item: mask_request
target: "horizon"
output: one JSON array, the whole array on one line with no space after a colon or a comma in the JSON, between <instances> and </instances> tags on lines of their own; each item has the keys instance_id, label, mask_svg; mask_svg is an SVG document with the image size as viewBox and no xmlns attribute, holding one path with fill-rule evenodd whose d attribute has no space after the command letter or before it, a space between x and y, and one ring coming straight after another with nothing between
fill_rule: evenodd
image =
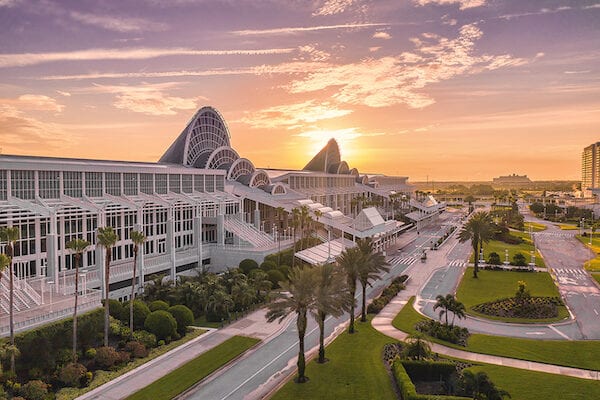
<instances>
[{"instance_id":1,"label":"horizon","mask_svg":"<svg viewBox=\"0 0 600 400\"><path fill-rule=\"evenodd\" d=\"M222 0L151 1L142 6L131 0L108 5L85 1L69 4L47 0L38 4L16 0L0 1L1 32L6 39L0 46L0 154L156 162L183 129L196 110L207 104L219 110L230 128L232 147L259 167L278 169L301 169L332 137L337 140L344 160L361 172L406 176L413 182L485 182L503 174L526 174L532 181L579 181L583 148L600 140L600 25L600 1L563 1L416 0L404 1L325 0L284 2L273 0L233 3ZM136 146L122 145L124 139Z\"/></svg>"}]
</instances>

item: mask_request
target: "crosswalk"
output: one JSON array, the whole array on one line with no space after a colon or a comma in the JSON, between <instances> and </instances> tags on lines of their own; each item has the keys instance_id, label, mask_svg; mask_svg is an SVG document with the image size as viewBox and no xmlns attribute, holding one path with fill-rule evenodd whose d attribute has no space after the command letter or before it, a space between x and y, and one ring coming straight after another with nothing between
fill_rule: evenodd
<instances>
[{"instance_id":1,"label":"crosswalk","mask_svg":"<svg viewBox=\"0 0 600 400\"><path fill-rule=\"evenodd\" d=\"M388 261L390 265L396 265L400 264L405 265L411 265L416 262L417 258L408 256L403 257L401 256L397 256Z\"/></svg>"},{"instance_id":2,"label":"crosswalk","mask_svg":"<svg viewBox=\"0 0 600 400\"><path fill-rule=\"evenodd\" d=\"M466 265L466 261L458 259L456 260L450 261L448 265L451 267L462 267Z\"/></svg>"},{"instance_id":3,"label":"crosswalk","mask_svg":"<svg viewBox=\"0 0 600 400\"><path fill-rule=\"evenodd\" d=\"M587 276L585 271L581 269L573 268L555 268L553 270L557 276Z\"/></svg>"},{"instance_id":4,"label":"crosswalk","mask_svg":"<svg viewBox=\"0 0 600 400\"><path fill-rule=\"evenodd\" d=\"M570 232L536 232L532 234L536 237L548 237L567 238L571 238L575 236L578 232L579 231L574 231Z\"/></svg>"}]
</instances>

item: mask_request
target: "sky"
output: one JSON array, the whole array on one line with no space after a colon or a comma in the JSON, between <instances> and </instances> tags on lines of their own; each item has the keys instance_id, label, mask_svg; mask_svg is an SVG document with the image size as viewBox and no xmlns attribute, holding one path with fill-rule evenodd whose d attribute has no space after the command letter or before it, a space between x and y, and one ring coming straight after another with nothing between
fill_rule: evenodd
<instances>
[{"instance_id":1,"label":"sky","mask_svg":"<svg viewBox=\"0 0 600 400\"><path fill-rule=\"evenodd\" d=\"M487 180L512 173L526 174L533 180L580 179L582 148L600 140L600 0L583 0L124 0L114 1L0 0L0 152L10 154L142 161L157 161L199 108L208 104L219 110L228 124L234 149L258 167L301 169L331 137L338 141L344 161L361 172L408 176L411 181Z\"/></svg>"}]
</instances>

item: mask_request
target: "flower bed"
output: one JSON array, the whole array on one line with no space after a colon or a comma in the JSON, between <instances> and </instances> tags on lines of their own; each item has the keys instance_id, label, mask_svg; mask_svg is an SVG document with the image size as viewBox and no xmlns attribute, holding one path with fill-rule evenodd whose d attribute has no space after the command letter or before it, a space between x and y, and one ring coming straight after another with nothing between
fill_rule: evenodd
<instances>
[{"instance_id":1,"label":"flower bed","mask_svg":"<svg viewBox=\"0 0 600 400\"><path fill-rule=\"evenodd\" d=\"M554 318L558 316L558 307L563 305L562 300L558 297L531 297L526 300L519 300L514 297L497 300L477 305L471 309L476 312L486 315L507 318L520 318L537 319Z\"/></svg>"}]
</instances>

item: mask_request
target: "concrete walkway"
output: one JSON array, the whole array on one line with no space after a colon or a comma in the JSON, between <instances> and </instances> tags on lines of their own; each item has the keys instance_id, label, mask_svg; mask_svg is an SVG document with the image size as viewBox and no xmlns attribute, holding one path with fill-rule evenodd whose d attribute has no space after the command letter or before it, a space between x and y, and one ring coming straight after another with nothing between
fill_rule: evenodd
<instances>
[{"instance_id":1,"label":"concrete walkway","mask_svg":"<svg viewBox=\"0 0 600 400\"><path fill-rule=\"evenodd\" d=\"M286 327L290 319L280 324L266 322L265 309L260 309L221 329L202 328L209 330L206 333L164 354L77 398L79 400L90 400L94 399L111 400L117 400L125 398L197 357L207 351L219 345L234 336L239 335L253 337L267 342L280 331Z\"/></svg>"},{"instance_id":2,"label":"concrete walkway","mask_svg":"<svg viewBox=\"0 0 600 400\"><path fill-rule=\"evenodd\" d=\"M582 369L573 368L535 362L469 352L452 348L437 344L432 344L431 348L434 352L448 356L475 362L479 362L528 370L593 380L600 380L600 372ZM382 333L397 340L404 340L409 335L397 329L392 325L392 321L400 311L407 303L410 296L403 291L390 302L372 321L373 327Z\"/></svg>"}]
</instances>

